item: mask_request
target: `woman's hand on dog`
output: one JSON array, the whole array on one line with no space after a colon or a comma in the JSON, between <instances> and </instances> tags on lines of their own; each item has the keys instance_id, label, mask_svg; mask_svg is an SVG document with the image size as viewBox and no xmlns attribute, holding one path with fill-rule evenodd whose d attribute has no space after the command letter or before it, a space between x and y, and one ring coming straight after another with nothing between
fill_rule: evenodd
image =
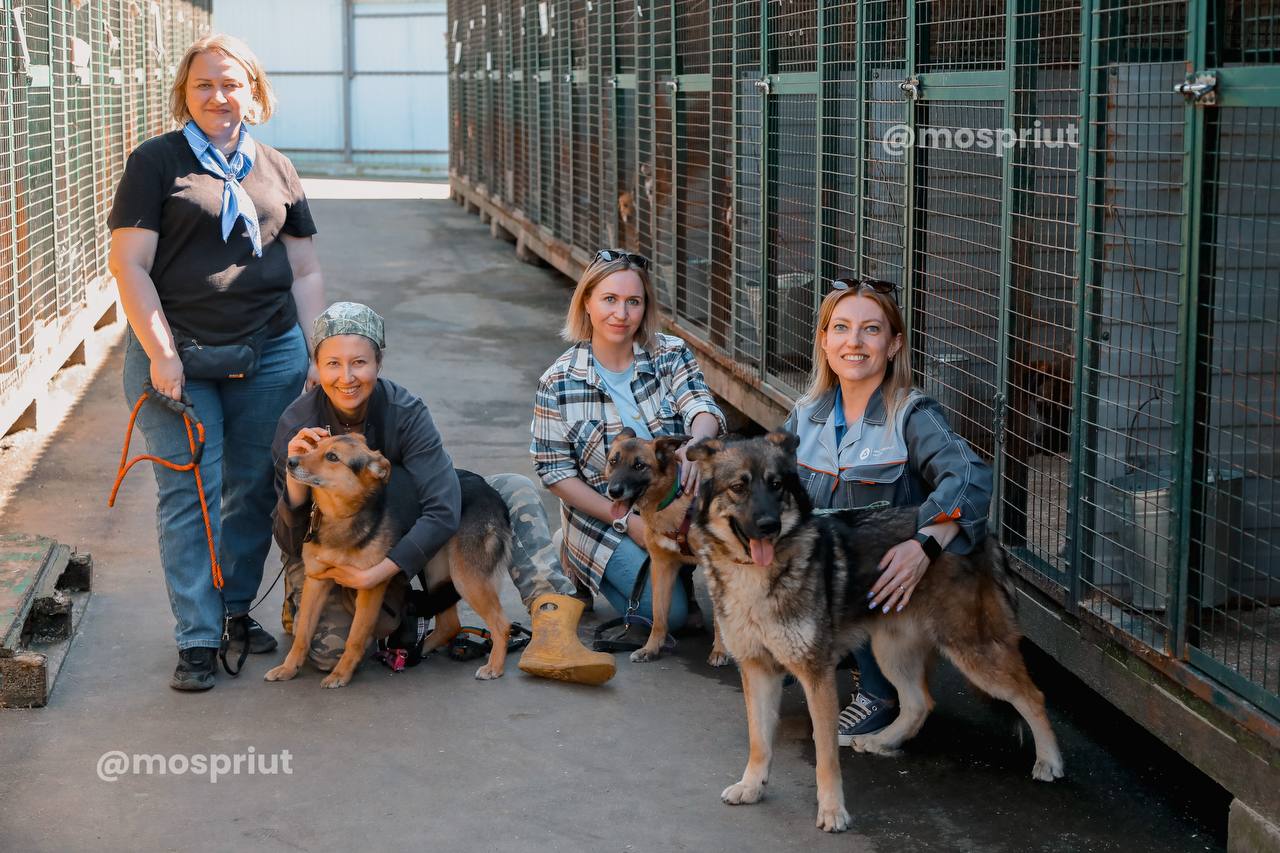
<instances>
[{"instance_id":1,"label":"woman's hand on dog","mask_svg":"<svg viewBox=\"0 0 1280 853\"><path fill-rule=\"evenodd\" d=\"M333 565L314 577L321 579L329 579L344 587L358 590L371 589L387 581L400 571L396 563L385 557L383 560L371 567L363 569L345 565Z\"/></svg>"},{"instance_id":2,"label":"woman's hand on dog","mask_svg":"<svg viewBox=\"0 0 1280 853\"><path fill-rule=\"evenodd\" d=\"M882 573L870 592L870 609L882 608L886 614L892 610L901 611L908 603L916 587L927 571L930 561L919 542L913 539L900 543L887 551L879 565Z\"/></svg>"},{"instance_id":3,"label":"woman's hand on dog","mask_svg":"<svg viewBox=\"0 0 1280 853\"><path fill-rule=\"evenodd\" d=\"M309 453L323 439L329 437L330 433L325 428L303 428L298 431L290 441L287 447L288 456L300 456Z\"/></svg>"},{"instance_id":4,"label":"woman's hand on dog","mask_svg":"<svg viewBox=\"0 0 1280 853\"><path fill-rule=\"evenodd\" d=\"M684 493L689 494L696 493L698 486L700 473L698 465L689 461L686 456L686 450L693 442L687 442L678 449L677 454L681 467L681 486Z\"/></svg>"}]
</instances>

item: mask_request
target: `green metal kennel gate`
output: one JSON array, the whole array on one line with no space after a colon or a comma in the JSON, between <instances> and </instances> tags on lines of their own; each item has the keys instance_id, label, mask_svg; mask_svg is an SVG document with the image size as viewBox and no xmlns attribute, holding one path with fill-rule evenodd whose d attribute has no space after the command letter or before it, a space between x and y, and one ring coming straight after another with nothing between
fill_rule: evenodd
<instances>
[{"instance_id":1,"label":"green metal kennel gate","mask_svg":"<svg viewBox=\"0 0 1280 853\"><path fill-rule=\"evenodd\" d=\"M773 422L807 383L815 309L830 278L849 272L903 283L918 385L946 406L954 425L996 468L993 526L1015 555L1020 571L1050 602L1172 674L1197 672L1213 680L1213 701L1237 706L1274 738L1280 716L1280 491L1277 487L1280 360L1280 8L1259 2L899 0L544 0L452 0L450 4L453 189L572 275L601 246L621 246L650 255L660 299L674 326L726 374L780 405L756 419Z\"/></svg>"},{"instance_id":2,"label":"green metal kennel gate","mask_svg":"<svg viewBox=\"0 0 1280 853\"><path fill-rule=\"evenodd\" d=\"M84 311L99 308L109 281L106 268L107 240L106 218L127 154L140 142L169 128L168 93L175 65L186 46L209 27L212 0L0 0L0 404L5 412L21 412L38 392L25 386L33 374L54 369L40 363L83 319Z\"/></svg>"}]
</instances>

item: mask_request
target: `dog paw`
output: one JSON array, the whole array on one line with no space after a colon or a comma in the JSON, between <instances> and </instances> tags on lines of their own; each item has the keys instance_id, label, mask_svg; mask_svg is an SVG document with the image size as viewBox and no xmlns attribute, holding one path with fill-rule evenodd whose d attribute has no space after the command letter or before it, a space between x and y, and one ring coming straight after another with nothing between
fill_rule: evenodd
<instances>
[{"instance_id":1,"label":"dog paw","mask_svg":"<svg viewBox=\"0 0 1280 853\"><path fill-rule=\"evenodd\" d=\"M707 659L708 666L717 667L722 667L728 665L732 660L729 654L726 652L713 649Z\"/></svg>"},{"instance_id":2,"label":"dog paw","mask_svg":"<svg viewBox=\"0 0 1280 853\"><path fill-rule=\"evenodd\" d=\"M763 785L757 785L749 784L744 780L727 787L720 796L723 802L734 805L743 804L752 804L757 802L762 798L764 790Z\"/></svg>"},{"instance_id":3,"label":"dog paw","mask_svg":"<svg viewBox=\"0 0 1280 853\"><path fill-rule=\"evenodd\" d=\"M478 680L491 680L499 678L503 675L503 670L494 667L488 664L477 669L474 677Z\"/></svg>"},{"instance_id":4,"label":"dog paw","mask_svg":"<svg viewBox=\"0 0 1280 853\"><path fill-rule=\"evenodd\" d=\"M345 687L351 680L351 675L342 675L336 672L332 672L321 681L320 686L329 689Z\"/></svg>"},{"instance_id":5,"label":"dog paw","mask_svg":"<svg viewBox=\"0 0 1280 853\"><path fill-rule=\"evenodd\" d=\"M643 647L631 653L630 658L631 662L650 662L658 659L661 655L660 649L655 649L651 650Z\"/></svg>"},{"instance_id":6,"label":"dog paw","mask_svg":"<svg viewBox=\"0 0 1280 853\"><path fill-rule=\"evenodd\" d=\"M264 676L264 680L270 682L292 680L296 675L299 669L285 664L281 664L268 671Z\"/></svg>"},{"instance_id":7,"label":"dog paw","mask_svg":"<svg viewBox=\"0 0 1280 853\"><path fill-rule=\"evenodd\" d=\"M1051 760L1039 759L1034 763L1032 774L1033 779L1038 781L1051 782L1064 776L1064 769L1062 761L1060 757L1056 757Z\"/></svg>"},{"instance_id":8,"label":"dog paw","mask_svg":"<svg viewBox=\"0 0 1280 853\"><path fill-rule=\"evenodd\" d=\"M816 826L826 832L835 833L842 832L848 829L850 825L850 815L841 803L834 806L819 806L817 815Z\"/></svg>"},{"instance_id":9,"label":"dog paw","mask_svg":"<svg viewBox=\"0 0 1280 853\"><path fill-rule=\"evenodd\" d=\"M895 757L901 755L901 750L883 743L876 735L854 735L852 741L851 746L854 751L870 754L874 754L889 757Z\"/></svg>"}]
</instances>

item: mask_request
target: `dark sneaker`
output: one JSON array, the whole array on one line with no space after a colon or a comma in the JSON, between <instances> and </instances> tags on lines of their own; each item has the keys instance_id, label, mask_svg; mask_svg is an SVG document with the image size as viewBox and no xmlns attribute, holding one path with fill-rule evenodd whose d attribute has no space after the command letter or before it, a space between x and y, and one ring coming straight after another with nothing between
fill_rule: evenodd
<instances>
[{"instance_id":1,"label":"dark sneaker","mask_svg":"<svg viewBox=\"0 0 1280 853\"><path fill-rule=\"evenodd\" d=\"M893 722L897 715L897 706L860 691L855 693L850 704L841 711L838 720L838 737L840 746L850 746L854 736L872 734L886 727Z\"/></svg>"},{"instance_id":2,"label":"dark sneaker","mask_svg":"<svg viewBox=\"0 0 1280 853\"><path fill-rule=\"evenodd\" d=\"M173 689L185 691L201 691L213 688L217 649L197 647L179 651L179 662L171 679L170 685Z\"/></svg>"},{"instance_id":3,"label":"dark sneaker","mask_svg":"<svg viewBox=\"0 0 1280 853\"><path fill-rule=\"evenodd\" d=\"M245 616L248 626L249 654L261 654L274 651L278 645L277 639L265 629L254 618ZM239 625L232 624L229 648L229 652L239 653L243 645Z\"/></svg>"}]
</instances>

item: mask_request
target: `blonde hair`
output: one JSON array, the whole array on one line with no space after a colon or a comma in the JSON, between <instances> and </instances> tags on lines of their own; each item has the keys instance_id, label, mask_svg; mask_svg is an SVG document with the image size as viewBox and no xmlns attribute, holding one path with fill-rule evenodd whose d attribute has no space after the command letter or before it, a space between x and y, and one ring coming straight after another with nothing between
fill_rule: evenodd
<instances>
[{"instance_id":1,"label":"blonde hair","mask_svg":"<svg viewBox=\"0 0 1280 853\"><path fill-rule=\"evenodd\" d=\"M828 363L822 344L822 336L830 322L837 306L843 299L854 296L873 299L884 312L893 339L901 336L902 343L897 353L889 359L881 387L888 417L892 419L914 386L910 364L910 348L903 318L898 305L892 294L878 292L865 283L846 290L832 290L824 299L819 309L813 348L813 364L809 386L798 402L802 404L813 403L838 386L839 379Z\"/></svg>"},{"instance_id":2,"label":"blonde hair","mask_svg":"<svg viewBox=\"0 0 1280 853\"><path fill-rule=\"evenodd\" d=\"M187 106L186 97L186 88L191 66L197 56L210 51L216 51L237 62L245 69L248 76L256 108L243 118L249 124L263 124L271 118L276 104L276 99L269 79L260 61L250 48L241 39L222 33L217 33L199 39L190 45L179 62L171 91L170 111L177 124L182 125L193 118Z\"/></svg>"},{"instance_id":3,"label":"blonde hair","mask_svg":"<svg viewBox=\"0 0 1280 853\"><path fill-rule=\"evenodd\" d=\"M592 336L592 323L586 308L586 303L595 287L606 278L616 272L627 271L634 272L642 282L644 297L644 313L634 339L647 349L655 345L655 334L658 328L658 307L648 271L645 267L638 266L625 256L612 261L596 260L584 270L572 295L561 335L567 341L575 343L590 341Z\"/></svg>"}]
</instances>

